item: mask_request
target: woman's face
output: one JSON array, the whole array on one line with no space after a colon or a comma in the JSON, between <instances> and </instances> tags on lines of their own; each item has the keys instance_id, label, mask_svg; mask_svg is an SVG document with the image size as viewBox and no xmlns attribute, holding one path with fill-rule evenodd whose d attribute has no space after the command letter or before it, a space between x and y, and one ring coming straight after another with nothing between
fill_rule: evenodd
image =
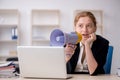
<instances>
[{"instance_id":1,"label":"woman's face","mask_svg":"<svg viewBox=\"0 0 120 80\"><path fill-rule=\"evenodd\" d=\"M89 37L90 34L95 32L96 31L96 27L94 25L93 21L87 16L85 17L80 17L77 23L76 22L75 31L81 34L82 36L82 40L85 40L89 38L90 36Z\"/></svg>"}]
</instances>

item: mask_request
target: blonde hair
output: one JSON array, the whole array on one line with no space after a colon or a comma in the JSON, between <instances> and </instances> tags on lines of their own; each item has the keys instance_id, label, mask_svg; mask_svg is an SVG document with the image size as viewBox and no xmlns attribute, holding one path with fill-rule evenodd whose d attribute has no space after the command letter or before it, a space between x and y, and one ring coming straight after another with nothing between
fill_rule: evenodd
<instances>
[{"instance_id":1,"label":"blonde hair","mask_svg":"<svg viewBox=\"0 0 120 80\"><path fill-rule=\"evenodd\" d=\"M77 21L78 23L79 18L88 16L93 22L95 27L96 27L96 23L97 24L95 16L93 15L94 14L88 11L84 11L79 13L78 13L75 18L74 21L74 26L76 26Z\"/></svg>"}]
</instances>

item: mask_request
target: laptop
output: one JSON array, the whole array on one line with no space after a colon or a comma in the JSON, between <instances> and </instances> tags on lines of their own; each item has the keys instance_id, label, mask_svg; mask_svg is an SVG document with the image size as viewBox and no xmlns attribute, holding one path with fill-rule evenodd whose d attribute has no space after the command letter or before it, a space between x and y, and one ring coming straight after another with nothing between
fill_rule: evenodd
<instances>
[{"instance_id":1,"label":"laptop","mask_svg":"<svg viewBox=\"0 0 120 80\"><path fill-rule=\"evenodd\" d=\"M26 78L71 78L71 76L68 77L66 68L66 64L64 52L64 47L48 46L18 46L17 48L18 56L20 71L20 76Z\"/></svg>"}]
</instances>

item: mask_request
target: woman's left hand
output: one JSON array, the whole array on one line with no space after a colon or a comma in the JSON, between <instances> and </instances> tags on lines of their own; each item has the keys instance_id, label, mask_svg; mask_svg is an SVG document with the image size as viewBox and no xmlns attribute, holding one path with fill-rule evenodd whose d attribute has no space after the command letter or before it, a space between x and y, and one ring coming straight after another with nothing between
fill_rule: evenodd
<instances>
[{"instance_id":1,"label":"woman's left hand","mask_svg":"<svg viewBox=\"0 0 120 80\"><path fill-rule=\"evenodd\" d=\"M89 45L94 41L96 40L96 35L97 34L93 33L92 34L91 33L89 37L85 42L85 44L89 44Z\"/></svg>"}]
</instances>

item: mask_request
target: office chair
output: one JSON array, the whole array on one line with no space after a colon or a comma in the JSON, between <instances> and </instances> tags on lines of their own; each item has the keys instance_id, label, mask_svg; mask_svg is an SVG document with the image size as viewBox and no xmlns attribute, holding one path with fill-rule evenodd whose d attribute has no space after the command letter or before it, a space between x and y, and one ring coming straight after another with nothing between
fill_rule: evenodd
<instances>
[{"instance_id":1,"label":"office chair","mask_svg":"<svg viewBox=\"0 0 120 80\"><path fill-rule=\"evenodd\" d=\"M113 46L109 46L108 51L108 52L105 65L104 64L104 68L105 74L110 74L111 68L112 58L113 50Z\"/></svg>"}]
</instances>

